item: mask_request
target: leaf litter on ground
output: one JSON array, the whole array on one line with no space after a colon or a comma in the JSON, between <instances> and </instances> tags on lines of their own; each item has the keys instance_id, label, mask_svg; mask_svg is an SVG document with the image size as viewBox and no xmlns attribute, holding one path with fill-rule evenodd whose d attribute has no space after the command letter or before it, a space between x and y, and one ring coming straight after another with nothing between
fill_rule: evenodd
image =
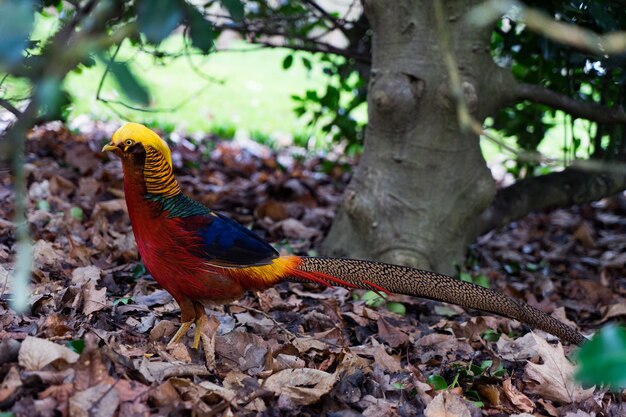
<instances>
[{"instance_id":1,"label":"leaf litter on ground","mask_svg":"<svg viewBox=\"0 0 626 417\"><path fill-rule=\"evenodd\" d=\"M31 311L18 316L8 306L15 237L12 227L12 183L8 171L0 169L0 402L0 410L19 415L152 416L172 414L253 416L260 415L466 416L480 413L522 415L620 415L625 406L608 393L575 385L570 378L573 367L565 356L572 348L553 347L530 332L513 320L464 312L457 307L399 295L391 299L404 307L402 316L387 310L385 299L375 307L362 299L363 293L288 282L213 311L199 352L189 348L192 332L178 346L165 347L178 326L178 305L149 277L138 257L124 201L120 162L98 153L116 126L97 122L76 135L57 122L34 128L27 141L28 217L34 244ZM626 199L622 196L592 204L536 213L482 237L469 249L473 261L464 266L470 276L487 276L491 286L555 315L582 325L585 332L594 331L601 322L623 320L626 301L626 269L621 259L626 249ZM357 161L333 154L302 157L300 150L275 149L209 137L172 145L176 173L186 194L252 228L285 253L307 254L315 250L331 224L335 210L350 177L347 167ZM437 390L427 382L434 376L443 383Z\"/></svg>"}]
</instances>

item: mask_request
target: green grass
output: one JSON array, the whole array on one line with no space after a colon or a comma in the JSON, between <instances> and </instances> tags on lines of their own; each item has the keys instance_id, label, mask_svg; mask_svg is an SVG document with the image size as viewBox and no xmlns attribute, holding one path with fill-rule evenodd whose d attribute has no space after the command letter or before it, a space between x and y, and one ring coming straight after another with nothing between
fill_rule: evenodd
<instances>
[{"instance_id":1,"label":"green grass","mask_svg":"<svg viewBox=\"0 0 626 417\"><path fill-rule=\"evenodd\" d=\"M148 54L139 52L125 42L117 60L128 60L135 73L149 89L152 98L151 109L174 109L176 110L151 113L130 110L118 105L113 106L127 120L155 124L173 125L190 131L207 131L218 130L224 126L231 126L249 131L297 133L305 129L304 123L296 118L293 112L292 94L301 94L308 88L319 88L324 85L324 77L317 71L307 71L299 59L295 60L293 67L285 72L280 64L288 52L282 49L261 49L239 42L233 47L244 50L235 52L220 52L205 57L197 55L189 57L193 62L193 66L186 57L160 62ZM70 74L64 84L76 100L70 117L87 114L95 118L109 117L120 118L117 114L104 104L96 100L97 87L105 67L101 61L93 67L84 69L81 74ZM106 99L128 101L120 92L112 77L107 77L100 95ZM175 35L163 45L164 49L172 51L180 50L183 45L182 35ZM197 68L202 74L198 73L193 67Z\"/></svg>"}]
</instances>

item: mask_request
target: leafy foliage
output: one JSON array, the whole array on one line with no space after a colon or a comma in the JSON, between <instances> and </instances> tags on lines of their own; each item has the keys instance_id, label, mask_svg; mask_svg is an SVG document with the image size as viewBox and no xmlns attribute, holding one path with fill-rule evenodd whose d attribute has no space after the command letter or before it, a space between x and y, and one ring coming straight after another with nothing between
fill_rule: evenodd
<instances>
[{"instance_id":1,"label":"leafy foliage","mask_svg":"<svg viewBox=\"0 0 626 417\"><path fill-rule=\"evenodd\" d=\"M616 391L626 388L626 328L612 325L608 325L599 332L578 351L579 368L576 375L579 380L590 385L605 385Z\"/></svg>"},{"instance_id":2,"label":"leafy foliage","mask_svg":"<svg viewBox=\"0 0 626 417\"><path fill-rule=\"evenodd\" d=\"M38 106L39 120L64 119L72 98L63 87L63 79L68 72L80 72L84 67L93 66L95 56L99 56L107 65L101 84L107 75L112 75L119 87L120 92L133 102L147 108L150 104L150 93L126 62L114 60L116 52L123 41L128 40L138 48L156 47L182 24L191 43L205 55L213 51L215 34L212 23L206 19L204 11L193 4L183 0L132 1L110 0L99 2L86 1L68 2L47 0L33 1L10 1L0 3L0 15L2 19L0 26L0 69L6 73L0 85L10 78L19 78L27 82L28 96L1 96L3 100L18 106L34 97ZM44 16L57 15L58 24L51 32L40 33L32 30L36 14ZM243 6L239 0L228 0L224 5L234 18L241 18ZM157 59L164 55L154 54Z\"/></svg>"},{"instance_id":3,"label":"leafy foliage","mask_svg":"<svg viewBox=\"0 0 626 417\"><path fill-rule=\"evenodd\" d=\"M283 61L283 69L290 69L298 59L310 71L321 70L327 77L327 86L320 90L309 90L293 97L295 114L333 141L346 141L348 152L359 151L366 123L357 116L366 102L371 56L371 33L365 13L351 7L341 13L313 1L271 2L264 0L206 0L200 3L181 0L112 0L101 3L110 9L98 31L103 33L118 28L125 23L136 22L136 31L125 36L138 48L150 51L158 61L169 55L158 46L181 25L191 45L205 55L213 51L215 38L225 29L238 31L251 42L266 46L284 46L293 50ZM626 102L624 57L600 57L575 51L534 34L515 21L515 15L501 20L493 33L491 46L494 59L512 72L519 81L543 86L581 101L611 107L622 106ZM50 43L56 34L36 40L31 34L35 13L58 15L60 23L57 34L64 30L71 32L96 11L90 1L66 2L52 0L9 1L0 4L1 15L12 17L0 26L0 67L17 78L25 75L31 87L40 86L42 91L35 93L43 104L42 119L63 118L73 98L63 89L62 77L45 77L32 69L55 59ZM581 155L607 159L622 158L626 148L626 133L620 125L589 124L587 133L591 138L590 144L583 141L578 129L574 129L574 120L546 106L526 101L502 110L493 119L493 127L503 135L515 137L519 148L526 151L536 151L549 130L555 127L564 130L563 153L565 161ZM626 16L621 6L607 0L569 2L556 0L549 2L531 1L527 3L565 21L602 33L624 27ZM115 78L123 95L144 108L150 109L150 95L145 86L127 64L106 58L110 65L108 73ZM92 65L94 53L107 55L111 46L94 44L93 50L78 58L79 65L69 64L69 71L80 71L82 67ZM509 169L518 177L545 173L535 162L518 161ZM1 97L18 104L24 101L24 96ZM301 50L316 53L315 59L296 53ZM343 42L336 43L327 39L330 35L342 38ZM176 56L195 52L186 49Z\"/></svg>"},{"instance_id":4,"label":"leafy foliage","mask_svg":"<svg viewBox=\"0 0 626 417\"><path fill-rule=\"evenodd\" d=\"M526 29L510 17L505 17L494 31L492 39L492 52L495 60L502 66L509 67L517 80L531 84L538 84L582 102L600 104L607 107L622 107L626 102L626 76L623 56L594 56L551 41ZM547 130L558 124L562 125L564 136L562 151L565 162L583 154L606 159L623 158L626 140L622 126L597 124L589 127L587 134L591 139L586 148L574 125L574 119L570 117L559 117L554 110L546 106L526 101L502 110L494 117L493 126L506 136L514 136L520 149L528 151L535 151L546 136ZM557 0L549 2L527 1L527 5L541 9L552 16L558 16L558 20L574 24L601 33L617 30L626 26L626 15L622 6L606 0L573 2ZM534 175L538 164L518 161L511 171L518 176Z\"/></svg>"}]
</instances>

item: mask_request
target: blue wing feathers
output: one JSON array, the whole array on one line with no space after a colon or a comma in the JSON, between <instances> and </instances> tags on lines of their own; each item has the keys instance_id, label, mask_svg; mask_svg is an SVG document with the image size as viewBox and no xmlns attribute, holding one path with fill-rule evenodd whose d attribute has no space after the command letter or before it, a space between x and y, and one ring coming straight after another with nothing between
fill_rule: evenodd
<instances>
[{"instance_id":1,"label":"blue wing feathers","mask_svg":"<svg viewBox=\"0 0 626 417\"><path fill-rule=\"evenodd\" d=\"M184 228L189 231L198 235L204 245L200 249L194 248L193 253L214 265L235 268L268 264L279 255L275 249L255 233L233 220L209 209L200 203L193 200L182 194L168 198L147 194L146 198L161 205L161 209L168 213L168 218L176 218L180 219Z\"/></svg>"},{"instance_id":2,"label":"blue wing feathers","mask_svg":"<svg viewBox=\"0 0 626 417\"><path fill-rule=\"evenodd\" d=\"M255 233L229 218L214 212L209 219L209 223L197 230L205 245L203 257L214 264L232 267L241 267L268 264L279 255L275 249Z\"/></svg>"}]
</instances>

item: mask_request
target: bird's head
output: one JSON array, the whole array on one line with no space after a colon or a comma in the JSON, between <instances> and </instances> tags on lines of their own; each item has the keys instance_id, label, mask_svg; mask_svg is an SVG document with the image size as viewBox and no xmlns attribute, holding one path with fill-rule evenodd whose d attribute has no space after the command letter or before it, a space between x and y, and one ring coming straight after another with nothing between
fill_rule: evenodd
<instances>
[{"instance_id":1,"label":"bird's head","mask_svg":"<svg viewBox=\"0 0 626 417\"><path fill-rule=\"evenodd\" d=\"M134 123L127 123L118 129L112 137L111 141L102 148L102 152L112 152L124 159L125 158L130 158L134 153L145 152L147 147L152 147L163 155L171 167L172 165L172 159L171 152L166 142L162 139L154 132L142 124Z\"/></svg>"}]
</instances>

